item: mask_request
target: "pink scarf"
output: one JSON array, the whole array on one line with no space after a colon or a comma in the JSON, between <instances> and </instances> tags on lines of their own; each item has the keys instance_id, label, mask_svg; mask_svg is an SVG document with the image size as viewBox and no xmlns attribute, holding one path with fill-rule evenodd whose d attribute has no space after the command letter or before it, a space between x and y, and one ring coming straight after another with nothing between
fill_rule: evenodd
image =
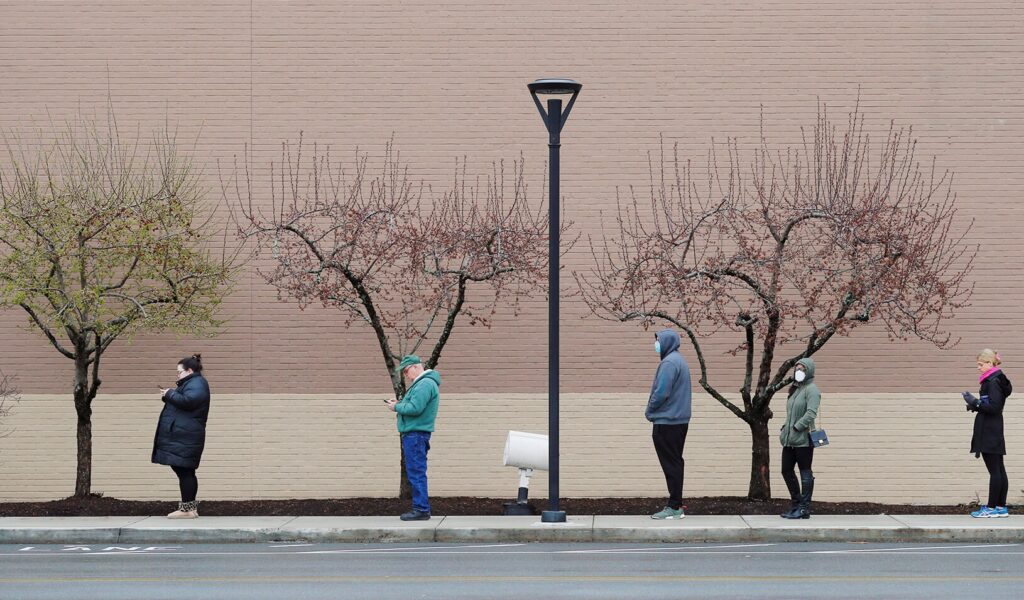
<instances>
[{"instance_id":1,"label":"pink scarf","mask_svg":"<svg viewBox=\"0 0 1024 600\"><path fill-rule=\"evenodd\" d=\"M1001 370L999 367L993 367L989 369L979 377L979 383L983 382L985 379Z\"/></svg>"}]
</instances>

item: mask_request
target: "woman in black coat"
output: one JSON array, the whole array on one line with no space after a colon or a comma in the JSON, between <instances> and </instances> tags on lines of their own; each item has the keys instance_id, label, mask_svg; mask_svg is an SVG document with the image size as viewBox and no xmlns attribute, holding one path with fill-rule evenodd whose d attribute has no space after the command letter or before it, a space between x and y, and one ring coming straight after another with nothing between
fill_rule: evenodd
<instances>
[{"instance_id":1,"label":"woman in black coat","mask_svg":"<svg viewBox=\"0 0 1024 600\"><path fill-rule=\"evenodd\" d=\"M1009 516L1006 504L1008 489L1008 479L1004 463L1005 449L1003 410L1007 398L1012 392L1012 385L1000 368L1001 360L998 353L986 348L977 358L977 367L980 373L980 398L976 398L968 392L963 393L969 411L976 411L971 448L971 452L983 458L990 475L988 504L970 514L977 518L997 518Z\"/></svg>"},{"instance_id":2,"label":"woman in black coat","mask_svg":"<svg viewBox=\"0 0 1024 600\"><path fill-rule=\"evenodd\" d=\"M181 499L178 510L168 514L168 519L198 518L198 504L196 500L198 485L196 474L205 444L205 432L210 400L210 391L208 383L201 373L203 369L200 355L196 354L177 362L177 389L161 389L164 407L160 415L154 441L152 463L170 465L179 480Z\"/></svg>"}]
</instances>

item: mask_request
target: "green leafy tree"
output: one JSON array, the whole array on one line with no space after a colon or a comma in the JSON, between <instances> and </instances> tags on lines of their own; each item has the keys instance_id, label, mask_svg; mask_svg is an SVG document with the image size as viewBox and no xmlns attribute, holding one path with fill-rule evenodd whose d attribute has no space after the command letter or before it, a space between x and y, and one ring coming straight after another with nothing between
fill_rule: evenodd
<instances>
[{"instance_id":1,"label":"green leafy tree","mask_svg":"<svg viewBox=\"0 0 1024 600\"><path fill-rule=\"evenodd\" d=\"M3 420L10 416L14 404L18 403L20 399L20 393L14 383L13 378L0 371L0 438L5 437L12 432L3 425Z\"/></svg>"},{"instance_id":2,"label":"green leafy tree","mask_svg":"<svg viewBox=\"0 0 1024 600\"><path fill-rule=\"evenodd\" d=\"M237 269L235 254L212 250L216 234L210 227L211 212L204 210L204 192L190 159L178 150L174 136L165 129L144 140L137 135L122 139L112 112L104 122L82 117L66 126L49 142L41 135L29 142L12 134L5 135L7 160L0 164L0 306L23 308L33 329L40 331L60 354L74 362L72 394L77 415L77 466L75 497L91 494L92 446L92 403L100 386L101 358L114 342L142 331L171 331L186 334L211 333L220 323L215 314Z\"/></svg>"}]
</instances>

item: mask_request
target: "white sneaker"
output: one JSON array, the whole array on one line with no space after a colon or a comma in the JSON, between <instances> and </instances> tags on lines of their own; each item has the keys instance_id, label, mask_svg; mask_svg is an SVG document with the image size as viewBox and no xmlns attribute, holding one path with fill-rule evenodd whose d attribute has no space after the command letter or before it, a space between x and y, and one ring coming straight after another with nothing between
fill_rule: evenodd
<instances>
[{"instance_id":1,"label":"white sneaker","mask_svg":"<svg viewBox=\"0 0 1024 600\"><path fill-rule=\"evenodd\" d=\"M177 510L168 514L167 519L194 519L198 517L198 501L193 501L191 502L180 502Z\"/></svg>"}]
</instances>

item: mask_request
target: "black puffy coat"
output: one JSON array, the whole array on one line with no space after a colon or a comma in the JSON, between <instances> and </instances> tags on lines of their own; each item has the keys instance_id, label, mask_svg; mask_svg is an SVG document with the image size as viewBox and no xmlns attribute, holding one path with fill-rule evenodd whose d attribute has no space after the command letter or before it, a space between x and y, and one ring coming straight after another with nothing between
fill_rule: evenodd
<instances>
[{"instance_id":1,"label":"black puffy coat","mask_svg":"<svg viewBox=\"0 0 1024 600\"><path fill-rule=\"evenodd\" d=\"M194 373L179 380L177 388L167 392L163 397L164 407L160 415L154 441L152 459L153 463L194 469L198 468L205 445L205 433L210 401L210 391L208 383L202 375Z\"/></svg>"},{"instance_id":2,"label":"black puffy coat","mask_svg":"<svg viewBox=\"0 0 1024 600\"><path fill-rule=\"evenodd\" d=\"M983 380L980 387L980 402L973 408L978 412L975 418L971 448L971 452L976 454L983 453L1005 455L1004 423L1002 414L1006 399L1013 392L1011 383L1001 370Z\"/></svg>"}]
</instances>

